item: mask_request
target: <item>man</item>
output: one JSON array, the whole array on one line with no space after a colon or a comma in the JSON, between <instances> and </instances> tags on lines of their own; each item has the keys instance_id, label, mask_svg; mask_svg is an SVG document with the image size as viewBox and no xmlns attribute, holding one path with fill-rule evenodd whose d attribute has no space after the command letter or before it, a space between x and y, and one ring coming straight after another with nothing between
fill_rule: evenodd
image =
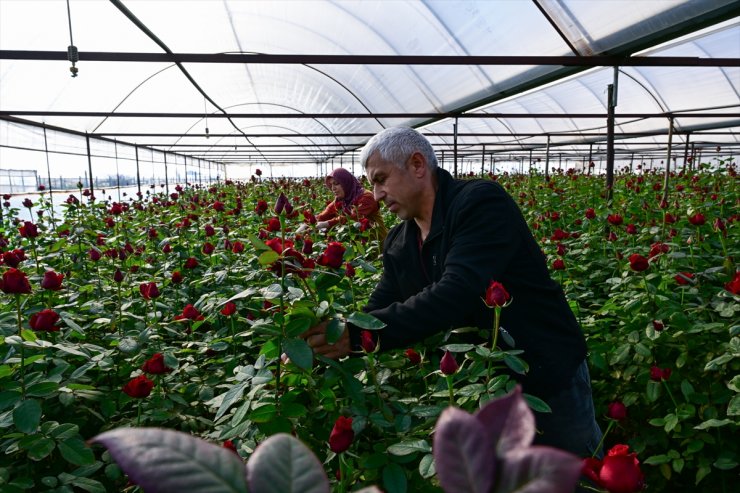
<instances>
[{"instance_id":1,"label":"man","mask_svg":"<svg viewBox=\"0 0 740 493\"><path fill-rule=\"evenodd\" d=\"M512 298L512 303L502 310L500 324L513 338L530 367L528 374L520 379L524 391L544 399L554 411L550 414L535 413L540 433L535 442L555 446L585 457L591 455L602 436L595 419L587 366L585 340L559 285L550 278L544 257L515 202L498 183L481 180L456 181L448 172L439 168L432 146L424 136L411 128L389 128L374 136L363 149L361 159L376 200L381 201L403 221L389 232L383 252L384 273L364 310L387 324L384 329L375 333L382 350L406 347L436 333L456 327L473 326L490 331L493 326L493 310L485 306L482 299L491 280L501 282ZM333 346L326 343L324 323L303 335L315 352L330 358L340 358L359 348L360 330L348 324L341 338Z\"/></svg>"}]
</instances>

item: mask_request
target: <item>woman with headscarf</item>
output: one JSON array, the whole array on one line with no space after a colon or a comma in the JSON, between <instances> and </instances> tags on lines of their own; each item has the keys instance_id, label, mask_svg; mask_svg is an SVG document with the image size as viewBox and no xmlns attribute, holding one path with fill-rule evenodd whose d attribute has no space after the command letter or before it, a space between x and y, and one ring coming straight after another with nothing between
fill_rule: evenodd
<instances>
[{"instance_id":1,"label":"woman with headscarf","mask_svg":"<svg viewBox=\"0 0 740 493\"><path fill-rule=\"evenodd\" d=\"M336 168L325 179L326 186L331 189L335 196L335 200L329 203L324 211L316 216L318 222L316 226L319 229L328 229L340 223L344 224L348 217L355 222L360 222L366 218L376 237L381 243L385 238L387 231L382 218L378 202L374 198L373 193L364 189L359 181L348 171L342 168Z\"/></svg>"}]
</instances>

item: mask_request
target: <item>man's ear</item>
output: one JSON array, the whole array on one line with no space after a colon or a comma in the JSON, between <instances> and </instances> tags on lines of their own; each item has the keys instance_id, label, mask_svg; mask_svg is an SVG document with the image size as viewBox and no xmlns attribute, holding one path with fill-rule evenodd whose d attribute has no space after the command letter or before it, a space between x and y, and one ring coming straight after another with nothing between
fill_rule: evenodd
<instances>
[{"instance_id":1,"label":"man's ear","mask_svg":"<svg viewBox=\"0 0 740 493\"><path fill-rule=\"evenodd\" d=\"M409 159L409 169L415 177L419 178L423 178L427 173L427 163L426 159L423 154L417 151L413 153Z\"/></svg>"}]
</instances>

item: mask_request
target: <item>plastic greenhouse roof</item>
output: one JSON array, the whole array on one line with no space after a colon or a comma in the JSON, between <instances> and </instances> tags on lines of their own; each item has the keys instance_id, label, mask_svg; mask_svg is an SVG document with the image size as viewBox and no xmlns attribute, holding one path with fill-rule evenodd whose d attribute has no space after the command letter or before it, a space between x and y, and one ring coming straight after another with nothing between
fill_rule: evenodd
<instances>
[{"instance_id":1,"label":"plastic greenhouse roof","mask_svg":"<svg viewBox=\"0 0 740 493\"><path fill-rule=\"evenodd\" d=\"M456 121L457 149L460 154L503 153L543 152L548 142L565 152L582 153L605 143L607 86L615 81L614 67L596 63L609 57L619 65L615 130L620 148L633 152L656 150L667 143L668 115L674 116L674 145L705 142L731 147L740 145L740 2L733 0L659 0L317 1L89 1L71 0L68 8L64 0L0 0L0 120L34 122L231 164L265 164L316 163L342 155L348 157L374 133L391 125L419 126L441 150L452 153ZM73 43L80 51L79 76L71 78L65 50L70 43L70 24ZM12 132L0 121L0 144L8 145ZM35 132L22 146L42 147ZM659 65L664 57L682 57L679 63ZM180 63L191 79L171 61L199 57ZM694 65L689 58L710 62ZM578 61L565 64L558 56ZM144 25L160 44L142 30Z\"/></svg>"}]
</instances>

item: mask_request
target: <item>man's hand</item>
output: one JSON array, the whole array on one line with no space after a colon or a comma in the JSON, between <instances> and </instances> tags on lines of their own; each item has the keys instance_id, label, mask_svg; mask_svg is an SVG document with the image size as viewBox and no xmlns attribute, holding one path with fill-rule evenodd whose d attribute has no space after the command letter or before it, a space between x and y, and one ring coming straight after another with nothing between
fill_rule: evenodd
<instances>
[{"instance_id":1,"label":"man's hand","mask_svg":"<svg viewBox=\"0 0 740 493\"><path fill-rule=\"evenodd\" d=\"M349 331L345 328L340 337L334 344L329 344L326 339L326 331L329 321L323 321L302 334L300 337L304 339L313 350L315 354L319 354L330 359L337 359L349 355L351 351L349 335Z\"/></svg>"}]
</instances>

